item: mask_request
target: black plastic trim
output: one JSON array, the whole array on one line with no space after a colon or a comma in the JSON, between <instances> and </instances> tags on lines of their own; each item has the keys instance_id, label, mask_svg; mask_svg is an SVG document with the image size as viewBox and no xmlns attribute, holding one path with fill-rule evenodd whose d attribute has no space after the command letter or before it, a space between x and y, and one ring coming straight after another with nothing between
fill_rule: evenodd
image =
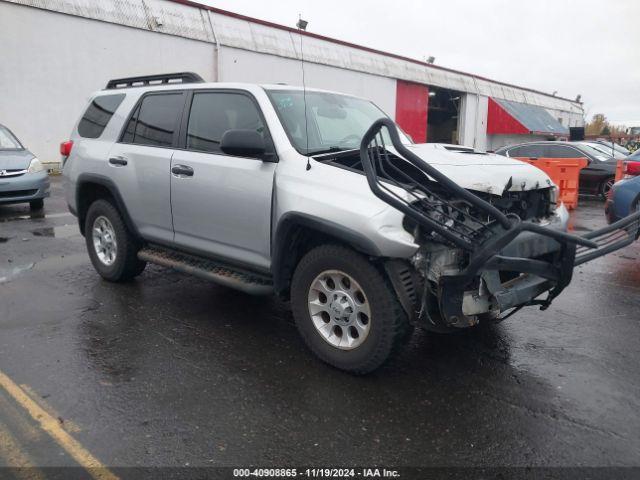
<instances>
[{"instance_id":1,"label":"black plastic trim","mask_svg":"<svg viewBox=\"0 0 640 480\"><path fill-rule=\"evenodd\" d=\"M139 232L131 218L118 188L111 179L103 175L88 173L79 174L76 184L76 192L75 192L78 220L81 232L84 234L84 215L86 215L86 209L81 209L81 201L79 194L83 185L89 183L99 184L107 189L116 202L116 206L121 214L129 231L133 233L137 238L141 238Z\"/></svg>"},{"instance_id":2,"label":"black plastic trim","mask_svg":"<svg viewBox=\"0 0 640 480\"><path fill-rule=\"evenodd\" d=\"M190 83L203 83L204 81L201 76L193 72L180 72L176 73L171 73L148 75L144 76L130 77L109 80L104 90L113 90L122 88L141 87L160 85L187 84ZM180 80L180 82L170 82L170 80Z\"/></svg>"},{"instance_id":3,"label":"black plastic trim","mask_svg":"<svg viewBox=\"0 0 640 480\"><path fill-rule=\"evenodd\" d=\"M275 230L275 234L272 243L272 269L275 291L279 293L287 289L289 284L289 278L285 278L284 273L286 269L285 261L290 254L288 238L297 228L302 227L317 231L334 238L369 256L380 257L381 253L375 244L365 236L358 232L348 229L343 226L321 218L298 212L288 212L281 217Z\"/></svg>"}]
</instances>

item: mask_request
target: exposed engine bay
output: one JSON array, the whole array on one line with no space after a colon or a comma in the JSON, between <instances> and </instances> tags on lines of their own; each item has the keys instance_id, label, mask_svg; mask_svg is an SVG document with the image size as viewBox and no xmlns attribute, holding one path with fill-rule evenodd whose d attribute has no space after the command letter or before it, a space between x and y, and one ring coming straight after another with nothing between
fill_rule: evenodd
<instances>
[{"instance_id":1,"label":"exposed engine bay","mask_svg":"<svg viewBox=\"0 0 640 480\"><path fill-rule=\"evenodd\" d=\"M410 289L415 303L416 318L433 330L442 331L475 325L482 318L498 318L501 306L495 302L488 287L511 281L521 275L520 273L491 271L480 274L464 293L462 300L462 312L454 320L442 318L440 302L443 292L439 290L442 277L458 275L469 265L470 253L444 237L437 228L427 228L411 217L405 215L403 226L414 238L420 248L410 261L412 272L403 271L406 284L408 276L412 276ZM425 173L394 153L386 152L387 165L378 173L379 180L397 183L415 196L409 204L426 217L471 243L481 243L501 229L495 220L466 199L460 198L436 182ZM520 221L530 221L542 225L550 225L556 211L556 187L552 185L525 190L523 185L513 185L510 178L501 195L477 191L470 192L505 215ZM359 152L348 151L329 155L322 160L329 164L359 173L365 173ZM532 252L539 256L550 255L549 248L543 248L538 252ZM483 155L473 152L455 152L460 155ZM417 184L428 188L416 188ZM554 244L557 250L560 245Z\"/></svg>"},{"instance_id":2,"label":"exposed engine bay","mask_svg":"<svg viewBox=\"0 0 640 480\"><path fill-rule=\"evenodd\" d=\"M335 166L364 174L374 195L404 214L403 226L413 237L420 249L409 259L389 259L384 263L390 279L407 314L413 322L432 330L443 331L472 326L484 319L503 320L525 306L537 305L545 310L571 281L574 267L629 245L637 238L640 228L640 211L604 228L580 236L567 233L568 213L564 207L556 204L557 190L547 175L532 165L467 150L454 152L427 145L403 144L394 121L382 118L373 123L362 139L359 151L336 152L316 159Z\"/></svg>"}]
</instances>

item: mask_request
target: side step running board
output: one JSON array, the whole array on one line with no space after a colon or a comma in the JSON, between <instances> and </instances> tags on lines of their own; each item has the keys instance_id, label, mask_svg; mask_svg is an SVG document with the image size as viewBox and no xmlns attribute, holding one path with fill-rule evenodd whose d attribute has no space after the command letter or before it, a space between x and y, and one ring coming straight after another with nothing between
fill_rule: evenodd
<instances>
[{"instance_id":1,"label":"side step running board","mask_svg":"<svg viewBox=\"0 0 640 480\"><path fill-rule=\"evenodd\" d=\"M205 279L235 289L254 295L266 295L273 293L273 285L268 277L239 270L233 267L216 262L212 260L176 251L154 246L149 246L138 251L138 258L145 261L167 267Z\"/></svg>"}]
</instances>

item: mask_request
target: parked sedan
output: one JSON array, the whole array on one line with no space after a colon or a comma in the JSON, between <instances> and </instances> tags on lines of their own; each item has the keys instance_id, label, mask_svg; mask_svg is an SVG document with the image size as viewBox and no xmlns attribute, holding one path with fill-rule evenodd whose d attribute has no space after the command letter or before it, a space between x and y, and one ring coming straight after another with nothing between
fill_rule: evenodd
<instances>
[{"instance_id":1,"label":"parked sedan","mask_svg":"<svg viewBox=\"0 0 640 480\"><path fill-rule=\"evenodd\" d=\"M603 140L596 140L595 143L597 143L604 146L604 147L608 149L612 149L626 156L630 155L631 151L626 148L614 142L607 141Z\"/></svg>"},{"instance_id":2,"label":"parked sedan","mask_svg":"<svg viewBox=\"0 0 640 480\"><path fill-rule=\"evenodd\" d=\"M575 142L581 144L586 144L590 146L603 153L604 155L612 157L618 160L623 160L630 154L621 152L616 149L597 142Z\"/></svg>"},{"instance_id":3,"label":"parked sedan","mask_svg":"<svg viewBox=\"0 0 640 480\"><path fill-rule=\"evenodd\" d=\"M608 222L612 223L640 209L640 176L627 177L615 183L612 188L605 205L605 211Z\"/></svg>"},{"instance_id":4,"label":"parked sedan","mask_svg":"<svg viewBox=\"0 0 640 480\"><path fill-rule=\"evenodd\" d=\"M596 194L605 199L615 180L617 160L585 143L553 141L541 141L507 146L497 149L495 153L510 157L541 158L586 158L589 164L581 170L579 188L581 193Z\"/></svg>"},{"instance_id":5,"label":"parked sedan","mask_svg":"<svg viewBox=\"0 0 640 480\"><path fill-rule=\"evenodd\" d=\"M44 200L49 194L49 180L48 175L42 164L30 151L26 149L9 129L0 124L0 204L19 203L29 203L32 210L38 210L43 208Z\"/></svg>"},{"instance_id":6,"label":"parked sedan","mask_svg":"<svg viewBox=\"0 0 640 480\"><path fill-rule=\"evenodd\" d=\"M628 161L636 161L636 162L640 161L640 150L638 150L628 156L625 160Z\"/></svg>"}]
</instances>

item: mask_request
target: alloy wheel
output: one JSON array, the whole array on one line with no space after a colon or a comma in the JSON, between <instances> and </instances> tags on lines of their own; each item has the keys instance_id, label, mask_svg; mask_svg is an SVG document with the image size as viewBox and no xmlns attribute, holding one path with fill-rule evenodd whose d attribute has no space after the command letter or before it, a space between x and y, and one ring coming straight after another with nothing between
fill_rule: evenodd
<instances>
[{"instance_id":1,"label":"alloy wheel","mask_svg":"<svg viewBox=\"0 0 640 480\"><path fill-rule=\"evenodd\" d=\"M353 277L339 270L327 270L319 274L311 283L308 294L308 308L311 319L317 331L324 340L334 347L343 350L349 350L359 347L365 340L369 334L371 322L371 308L363 289Z\"/></svg>"},{"instance_id":2,"label":"alloy wheel","mask_svg":"<svg viewBox=\"0 0 640 480\"><path fill-rule=\"evenodd\" d=\"M95 252L99 260L105 265L110 266L115 262L117 254L117 242L114 227L107 217L103 216L98 216L93 223L92 236Z\"/></svg>"}]
</instances>

